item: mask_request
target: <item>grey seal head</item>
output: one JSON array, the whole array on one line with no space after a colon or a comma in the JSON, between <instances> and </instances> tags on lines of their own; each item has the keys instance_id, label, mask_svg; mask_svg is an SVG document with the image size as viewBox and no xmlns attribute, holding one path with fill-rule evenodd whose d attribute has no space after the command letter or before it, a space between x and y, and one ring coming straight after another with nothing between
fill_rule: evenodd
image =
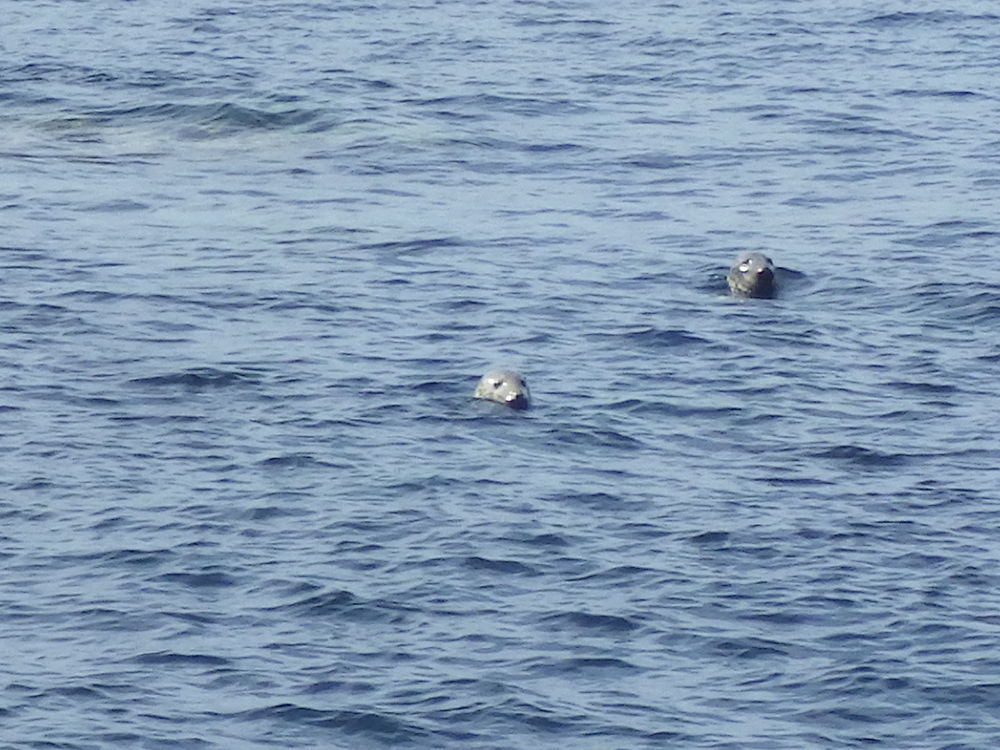
<instances>
[{"instance_id":1,"label":"grey seal head","mask_svg":"<svg viewBox=\"0 0 1000 750\"><path fill-rule=\"evenodd\" d=\"M527 408L530 404L530 394L526 380L516 372L509 370L498 369L489 371L482 376L473 395L474 398L494 401L518 410Z\"/></svg>"},{"instance_id":2,"label":"grey seal head","mask_svg":"<svg viewBox=\"0 0 1000 750\"><path fill-rule=\"evenodd\" d=\"M775 290L775 268L771 259L762 253L746 252L739 255L730 269L727 276L727 280L731 293L737 296L760 298L770 298L774 296Z\"/></svg>"}]
</instances>

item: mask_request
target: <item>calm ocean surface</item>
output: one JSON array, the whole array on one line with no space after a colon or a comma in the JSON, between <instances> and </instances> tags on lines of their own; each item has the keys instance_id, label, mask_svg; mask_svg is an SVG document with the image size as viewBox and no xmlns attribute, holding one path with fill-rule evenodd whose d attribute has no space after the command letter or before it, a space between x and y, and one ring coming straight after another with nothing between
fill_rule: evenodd
<instances>
[{"instance_id":1,"label":"calm ocean surface","mask_svg":"<svg viewBox=\"0 0 1000 750\"><path fill-rule=\"evenodd\" d=\"M801 0L385 2L0 1L0 383L0 748L365 749L898 748L988 750L1000 746L1000 19L996 2ZM782 269L779 299L736 301L725 294L724 271L740 249L768 252ZM469 398L479 375L494 364L519 368L531 382L536 407L522 414Z\"/></svg>"}]
</instances>

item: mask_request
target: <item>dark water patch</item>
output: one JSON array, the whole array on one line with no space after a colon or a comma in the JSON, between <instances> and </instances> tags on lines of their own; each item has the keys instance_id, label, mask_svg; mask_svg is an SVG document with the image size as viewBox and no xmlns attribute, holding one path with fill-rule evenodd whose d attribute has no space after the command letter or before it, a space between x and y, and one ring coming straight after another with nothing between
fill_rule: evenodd
<instances>
[{"instance_id":1,"label":"dark water patch","mask_svg":"<svg viewBox=\"0 0 1000 750\"><path fill-rule=\"evenodd\" d=\"M111 422L122 423L126 424L131 423L146 423L156 425L183 424L190 424L204 421L205 417L201 416L180 414L174 415L160 415L146 414L142 415L132 414L111 414L106 417Z\"/></svg>"},{"instance_id":2,"label":"dark water patch","mask_svg":"<svg viewBox=\"0 0 1000 750\"><path fill-rule=\"evenodd\" d=\"M251 590L254 595L259 594L271 598L291 599L300 600L310 595L315 594L323 589L321 585L307 581L284 578L270 578L261 580Z\"/></svg>"},{"instance_id":3,"label":"dark water patch","mask_svg":"<svg viewBox=\"0 0 1000 750\"><path fill-rule=\"evenodd\" d=\"M623 510L631 506L640 505L632 501L626 501L622 497L608 493L600 492L582 492L578 493L559 493L548 495L542 498L543 501L572 507L576 506L599 510Z\"/></svg>"},{"instance_id":4,"label":"dark water patch","mask_svg":"<svg viewBox=\"0 0 1000 750\"><path fill-rule=\"evenodd\" d=\"M952 394L960 392L959 388L951 384L922 382L889 381L884 384L887 387L906 392L931 395ZM880 415L887 418L890 415Z\"/></svg>"},{"instance_id":5,"label":"dark water patch","mask_svg":"<svg viewBox=\"0 0 1000 750\"><path fill-rule=\"evenodd\" d=\"M527 153L546 154L551 153L582 152L589 151L585 147L574 143L535 143L531 144L520 144L519 149Z\"/></svg>"},{"instance_id":6,"label":"dark water patch","mask_svg":"<svg viewBox=\"0 0 1000 750\"><path fill-rule=\"evenodd\" d=\"M176 558L176 551L171 549L121 549L103 553L96 558L113 566L121 566L142 568L155 567Z\"/></svg>"},{"instance_id":7,"label":"dark water patch","mask_svg":"<svg viewBox=\"0 0 1000 750\"><path fill-rule=\"evenodd\" d=\"M520 575L533 576L540 575L539 571L533 566L514 560L491 559L478 556L471 556L463 559L463 566L473 570L506 575Z\"/></svg>"},{"instance_id":8,"label":"dark water patch","mask_svg":"<svg viewBox=\"0 0 1000 750\"><path fill-rule=\"evenodd\" d=\"M81 112L79 116L92 125L113 126L126 126L138 123L166 123L186 126L184 137L200 139L229 135L243 131L292 129L315 124L316 120L325 116L323 110L295 108L273 111L225 102L195 104L181 103L168 103L121 108L105 108Z\"/></svg>"},{"instance_id":9,"label":"dark water patch","mask_svg":"<svg viewBox=\"0 0 1000 750\"><path fill-rule=\"evenodd\" d=\"M497 112L509 113L521 116L538 116L554 114L564 115L588 113L591 108L574 100L556 97L508 96L496 94L469 94L421 99L403 100L422 109L429 109L434 116L447 120L468 121L482 121L494 119Z\"/></svg>"},{"instance_id":10,"label":"dark water patch","mask_svg":"<svg viewBox=\"0 0 1000 750\"><path fill-rule=\"evenodd\" d=\"M98 700L103 701L109 698L103 691L91 687L83 686L67 686L63 687L51 688L33 696L37 699L41 699L49 697L54 697L69 698L75 700L82 700L91 701Z\"/></svg>"},{"instance_id":11,"label":"dark water patch","mask_svg":"<svg viewBox=\"0 0 1000 750\"><path fill-rule=\"evenodd\" d=\"M285 293L278 297L261 297L260 301L267 309L277 312L286 312L302 310L308 310L320 314L325 321L327 315L334 315L345 312L347 308L317 299L315 293Z\"/></svg>"},{"instance_id":12,"label":"dark water patch","mask_svg":"<svg viewBox=\"0 0 1000 750\"><path fill-rule=\"evenodd\" d=\"M77 210L93 212L107 212L119 214L135 211L144 211L150 209L150 205L142 202L126 199L117 199L119 200L106 201L83 205Z\"/></svg>"},{"instance_id":13,"label":"dark water patch","mask_svg":"<svg viewBox=\"0 0 1000 750\"><path fill-rule=\"evenodd\" d=\"M90 563L96 563L116 568L123 566L130 568L138 568L155 567L176 558L176 551L171 549L153 549L149 550L125 548L126 549L102 550L58 556L52 559L60 564L75 568Z\"/></svg>"},{"instance_id":14,"label":"dark water patch","mask_svg":"<svg viewBox=\"0 0 1000 750\"><path fill-rule=\"evenodd\" d=\"M132 661L142 665L171 667L175 666L182 667L209 667L213 668L232 667L233 663L228 659L210 654L185 654L169 651L161 651L157 652L149 652L133 657Z\"/></svg>"},{"instance_id":15,"label":"dark water patch","mask_svg":"<svg viewBox=\"0 0 1000 750\"><path fill-rule=\"evenodd\" d=\"M776 626L785 627L809 624L823 624L827 619L825 615L808 610L794 610L789 607L781 606L769 611L758 611L750 612L744 615L746 619Z\"/></svg>"},{"instance_id":16,"label":"dark water patch","mask_svg":"<svg viewBox=\"0 0 1000 750\"><path fill-rule=\"evenodd\" d=\"M193 612L181 612L167 611L162 614L175 620L186 623L200 625L210 625L216 623L216 618L213 616L200 614Z\"/></svg>"},{"instance_id":17,"label":"dark water patch","mask_svg":"<svg viewBox=\"0 0 1000 750\"><path fill-rule=\"evenodd\" d=\"M198 391L261 383L261 371L245 370L222 370L211 367L199 367L178 372L129 380L128 384L144 388L180 387L189 391Z\"/></svg>"},{"instance_id":18,"label":"dark water patch","mask_svg":"<svg viewBox=\"0 0 1000 750\"><path fill-rule=\"evenodd\" d=\"M704 531L690 537L689 541L699 545L716 545L728 543L730 538L730 532L726 531Z\"/></svg>"},{"instance_id":19,"label":"dark water patch","mask_svg":"<svg viewBox=\"0 0 1000 750\"><path fill-rule=\"evenodd\" d=\"M609 673L619 675L634 674L642 671L638 666L624 659L609 657L575 657L535 663L530 669L533 672L563 678L598 678Z\"/></svg>"},{"instance_id":20,"label":"dark water patch","mask_svg":"<svg viewBox=\"0 0 1000 750\"><path fill-rule=\"evenodd\" d=\"M268 504L254 505L243 510L243 517L247 520L262 523L284 518L288 518L301 517L310 515L309 510L300 506L295 506L286 503L282 504Z\"/></svg>"},{"instance_id":21,"label":"dark water patch","mask_svg":"<svg viewBox=\"0 0 1000 750\"><path fill-rule=\"evenodd\" d=\"M858 445L842 444L808 452L806 455L813 458L841 460L867 468L891 468L904 465L913 459L911 455L900 453L888 453Z\"/></svg>"},{"instance_id":22,"label":"dark water patch","mask_svg":"<svg viewBox=\"0 0 1000 750\"><path fill-rule=\"evenodd\" d=\"M613 566L604 570L579 576L574 579L581 582L586 581L599 582L603 581L619 583L623 585L628 584L635 584L644 582L651 578L661 576L662 572L649 568L629 565Z\"/></svg>"},{"instance_id":23,"label":"dark water patch","mask_svg":"<svg viewBox=\"0 0 1000 750\"><path fill-rule=\"evenodd\" d=\"M932 569L940 568L947 565L951 562L949 558L937 555L929 555L916 552L911 552L895 557L890 562L899 568Z\"/></svg>"},{"instance_id":24,"label":"dark water patch","mask_svg":"<svg viewBox=\"0 0 1000 750\"><path fill-rule=\"evenodd\" d=\"M792 650L789 645L776 641L760 638L750 637L736 640L730 639L715 639L708 645L708 651L723 657L752 660L760 658L769 659L781 659L790 657Z\"/></svg>"},{"instance_id":25,"label":"dark water patch","mask_svg":"<svg viewBox=\"0 0 1000 750\"><path fill-rule=\"evenodd\" d=\"M908 298L906 309L911 314L932 314L943 317L948 321L958 321L972 325L988 325L1000 320L1000 293L990 285L979 282L940 282L936 281L916 285L907 290Z\"/></svg>"},{"instance_id":26,"label":"dark water patch","mask_svg":"<svg viewBox=\"0 0 1000 750\"><path fill-rule=\"evenodd\" d=\"M947 10L921 11L902 11L884 14L879 14L857 22L860 27L869 26L881 29L887 30L917 26L938 26L947 25L953 29L963 25L986 23L998 20L1000 16L987 13L983 14L975 14L949 9Z\"/></svg>"},{"instance_id":27,"label":"dark water patch","mask_svg":"<svg viewBox=\"0 0 1000 750\"><path fill-rule=\"evenodd\" d=\"M448 488L463 488L463 482L456 478L441 474L435 474L423 478L397 482L391 482L385 488L392 491L396 494L405 495L412 493L419 493L428 490L436 490Z\"/></svg>"},{"instance_id":28,"label":"dark water patch","mask_svg":"<svg viewBox=\"0 0 1000 750\"><path fill-rule=\"evenodd\" d=\"M643 348L662 349L668 349L693 345L705 345L710 343L707 339L680 329L660 329L649 327L629 332L612 334L603 333L589 334L588 338L599 340L609 338L609 337L619 339L626 344Z\"/></svg>"},{"instance_id":29,"label":"dark water patch","mask_svg":"<svg viewBox=\"0 0 1000 750\"><path fill-rule=\"evenodd\" d=\"M406 384L405 387L419 393L426 393L434 395L440 395L453 392L454 386L453 382L437 380L428 380L420 382ZM474 391L474 386L467 389L470 394Z\"/></svg>"},{"instance_id":30,"label":"dark water patch","mask_svg":"<svg viewBox=\"0 0 1000 750\"><path fill-rule=\"evenodd\" d=\"M327 679L317 681L302 688L301 693L307 695L318 695L330 693L340 694L357 695L370 694L378 689L376 685L370 682Z\"/></svg>"},{"instance_id":31,"label":"dark water patch","mask_svg":"<svg viewBox=\"0 0 1000 750\"><path fill-rule=\"evenodd\" d=\"M420 726L399 716L386 712L347 710L321 710L288 703L283 703L238 713L231 716L242 721L251 722L264 721L270 724L277 721L294 726L321 728L328 731L333 730L363 742L378 742L380 746L408 746L413 743L427 738L430 733Z\"/></svg>"},{"instance_id":32,"label":"dark water patch","mask_svg":"<svg viewBox=\"0 0 1000 750\"><path fill-rule=\"evenodd\" d=\"M932 279L930 284L941 283L938 278L943 276L947 279L949 269L942 266L942 259L939 251L950 247L963 246L973 243L977 245L995 240L1000 234L991 223L983 221L950 221L936 223L922 227L914 233L896 237L893 241L896 245L930 251L926 254L909 259L914 260L922 260L928 265L928 272Z\"/></svg>"},{"instance_id":33,"label":"dark water patch","mask_svg":"<svg viewBox=\"0 0 1000 750\"><path fill-rule=\"evenodd\" d=\"M678 156L674 154L660 154L650 153L627 158L625 162L627 166L638 169L659 171L682 170L690 168L693 163L691 159ZM689 182L694 181L686 172L676 177L677 182Z\"/></svg>"},{"instance_id":34,"label":"dark water patch","mask_svg":"<svg viewBox=\"0 0 1000 750\"><path fill-rule=\"evenodd\" d=\"M763 479L767 484L777 486L818 487L828 487L836 484L835 480L820 479L816 478L801 476L793 476L787 477L772 475Z\"/></svg>"},{"instance_id":35,"label":"dark water patch","mask_svg":"<svg viewBox=\"0 0 1000 750\"><path fill-rule=\"evenodd\" d=\"M660 401L649 401L631 398L605 405L602 408L612 412L619 411L634 415L673 418L702 417L712 420L731 416L742 413L742 409L735 407L702 406L689 404L678 404Z\"/></svg>"},{"instance_id":36,"label":"dark water patch","mask_svg":"<svg viewBox=\"0 0 1000 750\"><path fill-rule=\"evenodd\" d=\"M225 588L237 585L237 580L231 575L223 571L211 571L198 573L167 573L159 576L155 579L169 583L180 584L189 588L201 589L210 588Z\"/></svg>"},{"instance_id":37,"label":"dark water patch","mask_svg":"<svg viewBox=\"0 0 1000 750\"><path fill-rule=\"evenodd\" d=\"M24 64L0 67L1 79L10 84L21 82L41 82L54 79L71 82L82 80L95 73L93 69L85 66L53 61L39 62L33 61Z\"/></svg>"},{"instance_id":38,"label":"dark water patch","mask_svg":"<svg viewBox=\"0 0 1000 750\"><path fill-rule=\"evenodd\" d=\"M309 616L327 618L332 616L358 622L379 623L400 625L410 620L412 616L420 612L418 608L385 599L363 599L344 589L309 596L304 599L272 609L284 610Z\"/></svg>"},{"instance_id":39,"label":"dark water patch","mask_svg":"<svg viewBox=\"0 0 1000 750\"><path fill-rule=\"evenodd\" d=\"M644 443L640 440L612 429L575 427L577 428L559 428L546 430L546 440L554 445L594 447L592 448L612 448L627 451L634 451L644 447ZM498 408L510 411L510 409L498 404Z\"/></svg>"},{"instance_id":40,"label":"dark water patch","mask_svg":"<svg viewBox=\"0 0 1000 750\"><path fill-rule=\"evenodd\" d=\"M850 141L850 145L841 145L833 146L847 156L859 156L873 153L877 149L867 143L889 143L910 144L931 138L921 133L892 127L886 127L880 119L874 117L845 112L827 112L820 116L802 119L800 123L804 131L814 135L860 137L860 141ZM864 181L870 178L869 173L853 170L836 170L819 175L813 179L855 182ZM848 196L824 196L823 202L835 204L848 202Z\"/></svg>"},{"instance_id":41,"label":"dark water patch","mask_svg":"<svg viewBox=\"0 0 1000 750\"><path fill-rule=\"evenodd\" d=\"M975 682L969 685L937 685L920 687L921 695L935 704L943 701L953 705L965 707L973 706L988 708L992 713L1000 708L1000 682L986 681L984 682ZM909 681L903 681L905 688L910 686Z\"/></svg>"},{"instance_id":42,"label":"dark water patch","mask_svg":"<svg viewBox=\"0 0 1000 750\"><path fill-rule=\"evenodd\" d=\"M927 97L934 98L944 98L961 100L971 98L994 98L980 92L965 90L914 89L899 89L890 93L893 96L919 98Z\"/></svg>"},{"instance_id":43,"label":"dark water patch","mask_svg":"<svg viewBox=\"0 0 1000 750\"><path fill-rule=\"evenodd\" d=\"M286 470L329 469L349 468L352 464L321 459L309 454L296 452L284 455L270 457L259 460L256 465L261 468L269 470Z\"/></svg>"},{"instance_id":44,"label":"dark water patch","mask_svg":"<svg viewBox=\"0 0 1000 750\"><path fill-rule=\"evenodd\" d=\"M465 247L465 243L455 237L442 236L438 237L360 244L354 246L353 251L372 252L382 259L404 259L412 257L419 258L440 250ZM395 279L400 283L410 283L410 279Z\"/></svg>"},{"instance_id":45,"label":"dark water patch","mask_svg":"<svg viewBox=\"0 0 1000 750\"><path fill-rule=\"evenodd\" d=\"M625 617L583 612L567 612L545 616L542 621L546 628L550 628L556 631L569 630L587 634L600 633L620 635L629 633L639 629L640 625Z\"/></svg>"},{"instance_id":46,"label":"dark water patch","mask_svg":"<svg viewBox=\"0 0 1000 750\"><path fill-rule=\"evenodd\" d=\"M557 549L565 548L573 544L564 535L553 533L543 533L534 535L511 535L500 537L501 542L507 542L546 549L550 548Z\"/></svg>"}]
</instances>

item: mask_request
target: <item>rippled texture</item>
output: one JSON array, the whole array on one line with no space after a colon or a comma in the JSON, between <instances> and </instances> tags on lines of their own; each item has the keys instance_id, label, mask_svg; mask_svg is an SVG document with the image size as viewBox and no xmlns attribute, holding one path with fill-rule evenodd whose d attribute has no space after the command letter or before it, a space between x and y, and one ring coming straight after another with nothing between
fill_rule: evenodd
<instances>
[{"instance_id":1,"label":"rippled texture","mask_svg":"<svg viewBox=\"0 0 1000 750\"><path fill-rule=\"evenodd\" d=\"M1000 165L995 77L1000 24L993 3L728 2L250 3L6 2L0 70L2 410L0 747L285 748L992 748L1000 730L998 553L1000 278L996 258ZM735 300L725 295L725 269L740 249L765 251L780 265L778 300ZM469 398L480 373L502 363L528 375L536 407L520 414Z\"/></svg>"}]
</instances>

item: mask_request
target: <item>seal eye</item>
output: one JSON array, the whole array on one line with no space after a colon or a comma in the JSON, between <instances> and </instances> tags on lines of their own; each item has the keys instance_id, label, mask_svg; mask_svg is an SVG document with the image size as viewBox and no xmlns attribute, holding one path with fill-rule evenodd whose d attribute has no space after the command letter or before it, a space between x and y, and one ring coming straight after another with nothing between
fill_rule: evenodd
<instances>
[{"instance_id":1,"label":"seal eye","mask_svg":"<svg viewBox=\"0 0 1000 750\"><path fill-rule=\"evenodd\" d=\"M497 389L502 385L503 381L499 380L494 380L492 384L493 384L494 389Z\"/></svg>"},{"instance_id":2,"label":"seal eye","mask_svg":"<svg viewBox=\"0 0 1000 750\"><path fill-rule=\"evenodd\" d=\"M739 265L739 271L742 273L747 273L750 269L751 265L749 261L745 261Z\"/></svg>"}]
</instances>

